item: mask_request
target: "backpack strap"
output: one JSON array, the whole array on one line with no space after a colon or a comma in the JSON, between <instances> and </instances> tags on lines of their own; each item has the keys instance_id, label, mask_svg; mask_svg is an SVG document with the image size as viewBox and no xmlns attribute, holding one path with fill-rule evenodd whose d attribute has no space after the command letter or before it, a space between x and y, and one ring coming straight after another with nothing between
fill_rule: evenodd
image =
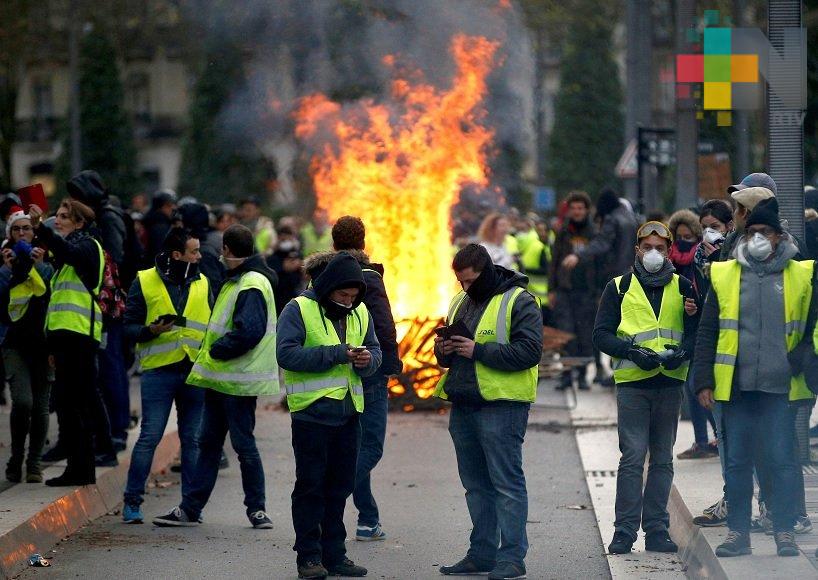
<instances>
[{"instance_id":1,"label":"backpack strap","mask_svg":"<svg viewBox=\"0 0 818 580\"><path fill-rule=\"evenodd\" d=\"M618 290L620 301L624 298L624 296L627 292L630 286L632 277L632 272L627 272L621 276L618 286Z\"/></svg>"}]
</instances>

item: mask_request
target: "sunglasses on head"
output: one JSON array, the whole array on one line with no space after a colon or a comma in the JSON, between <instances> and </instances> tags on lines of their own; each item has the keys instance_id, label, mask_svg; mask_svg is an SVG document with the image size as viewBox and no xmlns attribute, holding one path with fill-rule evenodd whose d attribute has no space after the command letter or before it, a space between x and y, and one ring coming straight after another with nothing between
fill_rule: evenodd
<instances>
[{"instance_id":1,"label":"sunglasses on head","mask_svg":"<svg viewBox=\"0 0 818 580\"><path fill-rule=\"evenodd\" d=\"M655 221L651 221L642 225L637 232L637 239L642 239L650 235L656 235L671 241L673 240L672 235L667 226L666 226L660 222Z\"/></svg>"}]
</instances>

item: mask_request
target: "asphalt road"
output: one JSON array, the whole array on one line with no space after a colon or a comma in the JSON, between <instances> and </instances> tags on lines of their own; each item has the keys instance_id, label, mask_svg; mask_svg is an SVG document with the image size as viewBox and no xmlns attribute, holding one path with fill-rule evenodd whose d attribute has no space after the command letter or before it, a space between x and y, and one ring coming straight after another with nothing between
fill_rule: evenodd
<instances>
[{"instance_id":1,"label":"asphalt road","mask_svg":"<svg viewBox=\"0 0 818 580\"><path fill-rule=\"evenodd\" d=\"M18 578L79 578L105 580L139 578L195 578L288 579L297 577L289 499L294 479L294 464L290 442L290 417L271 402L259 410L256 432L267 475L267 508L275 524L274 530L252 530L245 517L237 460L230 449L231 467L220 475L214 495L204 513L205 523L197 528L179 529L157 528L148 523L141 525L122 525L118 513L100 518L55 547L51 568L30 568ZM390 414L385 456L372 478L388 540L376 543L348 542L349 557L370 569L371 578L418 579L439 578L438 566L459 560L467 549L470 524L447 427L448 416L434 413ZM559 410L534 410L531 415L524 451L530 503L528 578L610 578L609 572L594 516L573 432L567 426L569 413ZM150 490L144 509L147 520L179 503L178 478L169 474ZM355 515L350 500L347 515L348 531L354 530Z\"/></svg>"}]
</instances>

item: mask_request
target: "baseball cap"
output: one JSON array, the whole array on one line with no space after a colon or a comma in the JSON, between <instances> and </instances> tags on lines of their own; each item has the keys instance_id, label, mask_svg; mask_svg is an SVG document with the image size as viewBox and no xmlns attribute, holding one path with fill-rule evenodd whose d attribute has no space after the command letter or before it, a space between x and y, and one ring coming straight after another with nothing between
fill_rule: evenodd
<instances>
[{"instance_id":1,"label":"baseball cap","mask_svg":"<svg viewBox=\"0 0 818 580\"><path fill-rule=\"evenodd\" d=\"M775 197L774 192L765 187L748 187L737 191L736 191L731 194L733 200L747 209L753 211L757 204L761 201Z\"/></svg>"},{"instance_id":2,"label":"baseball cap","mask_svg":"<svg viewBox=\"0 0 818 580\"><path fill-rule=\"evenodd\" d=\"M752 187L762 187L771 191L775 197L777 194L777 186L772 177L765 173L757 172L748 175L738 184L730 185L727 189L727 193L732 194L737 191Z\"/></svg>"}]
</instances>

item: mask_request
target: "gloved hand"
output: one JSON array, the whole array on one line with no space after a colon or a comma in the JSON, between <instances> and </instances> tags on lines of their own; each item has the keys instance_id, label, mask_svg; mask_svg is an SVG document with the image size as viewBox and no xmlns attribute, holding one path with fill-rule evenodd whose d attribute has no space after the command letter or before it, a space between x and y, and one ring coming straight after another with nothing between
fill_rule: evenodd
<instances>
[{"instance_id":1,"label":"gloved hand","mask_svg":"<svg viewBox=\"0 0 818 580\"><path fill-rule=\"evenodd\" d=\"M661 363L657 353L649 348L637 346L632 346L628 352L628 359L635 363L640 369L647 371L653 370L659 367Z\"/></svg>"},{"instance_id":2,"label":"gloved hand","mask_svg":"<svg viewBox=\"0 0 818 580\"><path fill-rule=\"evenodd\" d=\"M665 360L662 364L666 370L677 370L689 357L689 356L686 350L682 349L675 345L664 345L670 350L674 351L673 355Z\"/></svg>"}]
</instances>

